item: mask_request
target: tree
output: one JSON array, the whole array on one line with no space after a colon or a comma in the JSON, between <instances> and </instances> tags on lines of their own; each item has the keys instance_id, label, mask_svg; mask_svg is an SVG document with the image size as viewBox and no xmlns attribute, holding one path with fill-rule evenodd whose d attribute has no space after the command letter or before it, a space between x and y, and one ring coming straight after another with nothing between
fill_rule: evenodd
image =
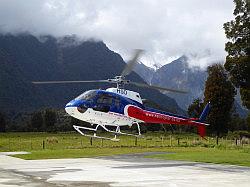
<instances>
[{"instance_id":1,"label":"tree","mask_svg":"<svg viewBox=\"0 0 250 187\"><path fill-rule=\"evenodd\" d=\"M250 113L248 113L248 115L246 119L246 122L248 131L250 131Z\"/></svg>"},{"instance_id":2,"label":"tree","mask_svg":"<svg viewBox=\"0 0 250 187\"><path fill-rule=\"evenodd\" d=\"M54 110L50 109L46 109L45 112L44 117L45 131L50 132L54 132L56 131L55 124L57 119L56 112Z\"/></svg>"},{"instance_id":3,"label":"tree","mask_svg":"<svg viewBox=\"0 0 250 187\"><path fill-rule=\"evenodd\" d=\"M224 66L227 71L228 71L230 75L230 79L235 86L240 89L241 98L244 106L250 109L250 13L249 15L250 9L250 0L234 0L235 6L234 13L235 19L228 22L224 24L224 28L226 36L229 40L225 45L225 49L228 54L226 58L226 62Z\"/></svg>"},{"instance_id":4,"label":"tree","mask_svg":"<svg viewBox=\"0 0 250 187\"><path fill-rule=\"evenodd\" d=\"M244 130L248 130L247 124L246 120L240 117L237 113L233 113L233 114L229 123L229 131L233 132L235 131Z\"/></svg>"},{"instance_id":5,"label":"tree","mask_svg":"<svg viewBox=\"0 0 250 187\"><path fill-rule=\"evenodd\" d=\"M200 98L195 99L189 106L188 109L187 113L188 112L189 117L194 118L199 118L203 110L204 106L204 104ZM197 128L193 126L186 126L185 129L186 127L186 131L193 132L195 132Z\"/></svg>"},{"instance_id":6,"label":"tree","mask_svg":"<svg viewBox=\"0 0 250 187\"><path fill-rule=\"evenodd\" d=\"M194 100L192 104L190 104L190 106L188 108L188 115L193 118L199 118L199 116L200 116L202 112L204 107L203 105L204 105L201 100L202 99L198 98Z\"/></svg>"},{"instance_id":7,"label":"tree","mask_svg":"<svg viewBox=\"0 0 250 187\"><path fill-rule=\"evenodd\" d=\"M216 65L210 66L208 68L208 77L205 84L204 101L204 103L208 103L210 100L211 104L211 109L208 116L208 122L211 124L208 129L209 130L213 133L216 133L217 136L219 136L223 133L226 133L228 130L228 123L230 120L231 113L231 109L233 105L234 99L234 97L236 93L234 88L232 84L228 79L227 75L223 66L219 64L214 64Z\"/></svg>"},{"instance_id":8,"label":"tree","mask_svg":"<svg viewBox=\"0 0 250 187\"><path fill-rule=\"evenodd\" d=\"M34 112L31 117L31 130L34 131L41 131L43 128L43 117L41 112Z\"/></svg>"},{"instance_id":9,"label":"tree","mask_svg":"<svg viewBox=\"0 0 250 187\"><path fill-rule=\"evenodd\" d=\"M6 132L6 120L5 115L0 112L0 132Z\"/></svg>"}]
</instances>

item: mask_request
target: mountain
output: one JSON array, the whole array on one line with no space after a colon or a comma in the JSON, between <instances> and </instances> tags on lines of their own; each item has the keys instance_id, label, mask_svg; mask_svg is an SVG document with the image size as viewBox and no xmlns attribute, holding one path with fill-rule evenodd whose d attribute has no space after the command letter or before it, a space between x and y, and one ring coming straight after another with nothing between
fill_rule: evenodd
<instances>
[{"instance_id":1,"label":"mountain","mask_svg":"<svg viewBox=\"0 0 250 187\"><path fill-rule=\"evenodd\" d=\"M140 63L136 63L134 70L139 76L140 74L140 77L144 79L148 84L150 84L152 79L155 72L156 71L152 68L147 66L142 63L138 62Z\"/></svg>"},{"instance_id":2,"label":"mountain","mask_svg":"<svg viewBox=\"0 0 250 187\"><path fill-rule=\"evenodd\" d=\"M203 98L203 94L205 85L205 82L207 78L207 72L197 67L190 68L188 64L188 59L185 55L167 64L154 71L150 68L146 66L141 64L137 64L137 68L135 70L142 78L150 84L160 85L159 86L179 89L188 91L188 94L169 93L165 93L170 97L175 99L179 106L186 110L187 110L188 106L192 103L194 99L199 98ZM239 104L241 103L239 95L235 96L235 104L236 112L240 114L240 116L245 117L247 114L247 110Z\"/></svg>"},{"instance_id":3,"label":"mountain","mask_svg":"<svg viewBox=\"0 0 250 187\"><path fill-rule=\"evenodd\" d=\"M66 80L94 80L111 78L120 74L125 65L125 63L120 55L108 49L106 45L100 41L80 41L74 36L58 38L47 36L35 37L28 34L12 35L9 34L0 36L0 102L1 110L8 112L30 111L40 109L46 107L63 108L67 102L83 92L90 89L102 88L105 89L112 85L95 83L87 84L49 85L35 85L30 82L35 81ZM150 99L163 106L172 112L185 113L177 104L174 100L156 90L142 89L135 87L129 86L128 89L134 90L139 92L143 98ZM127 78L139 82L144 82L142 78L133 72Z\"/></svg>"},{"instance_id":4,"label":"mountain","mask_svg":"<svg viewBox=\"0 0 250 187\"><path fill-rule=\"evenodd\" d=\"M205 79L206 81L207 76L206 72L203 71L198 68L193 69L189 68L187 61L188 60L186 56L183 56L179 58L170 63L163 66L154 73L151 83L165 87L174 88L183 90L187 90L189 92L188 94L168 93L167 95L173 98L177 101L178 105L182 107L183 109L187 109L190 104L195 98L200 97L203 95L204 85Z\"/></svg>"}]
</instances>

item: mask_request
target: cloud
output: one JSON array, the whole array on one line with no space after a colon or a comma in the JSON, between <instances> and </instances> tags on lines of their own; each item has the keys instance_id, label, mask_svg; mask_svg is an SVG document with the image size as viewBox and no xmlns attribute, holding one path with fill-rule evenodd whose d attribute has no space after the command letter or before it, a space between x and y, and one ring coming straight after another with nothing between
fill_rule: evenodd
<instances>
[{"instance_id":1,"label":"cloud","mask_svg":"<svg viewBox=\"0 0 250 187\"><path fill-rule=\"evenodd\" d=\"M134 48L141 48L147 51L142 61L148 65L156 63L164 64L175 58L183 55L196 54L195 62L191 61L189 62L203 66L214 61L221 61L225 59L224 45L226 40L223 28L223 23L232 19L232 14L234 6L232 0L190 0L186 1L180 0L118 0L100 0L96 1L90 0L31 0L27 1L13 0L0 0L0 31L16 33L28 31L35 35L46 34L50 34L56 36L75 34L83 38L93 38L104 41L111 49L120 53L126 59ZM209 51L209 58L203 55ZM197 59L200 55L203 60Z\"/></svg>"}]
</instances>

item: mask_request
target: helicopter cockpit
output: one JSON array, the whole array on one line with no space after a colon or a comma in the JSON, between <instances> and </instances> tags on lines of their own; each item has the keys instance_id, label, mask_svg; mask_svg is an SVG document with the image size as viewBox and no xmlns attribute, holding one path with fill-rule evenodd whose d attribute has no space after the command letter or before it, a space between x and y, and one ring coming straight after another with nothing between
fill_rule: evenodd
<instances>
[{"instance_id":1,"label":"helicopter cockpit","mask_svg":"<svg viewBox=\"0 0 250 187\"><path fill-rule=\"evenodd\" d=\"M86 111L86 108L93 108L93 110L98 111L104 112L108 112L113 108L115 107L118 108L120 107L120 101L119 97L114 97L110 94L99 90L91 90L83 93L74 99L76 102L77 100L79 104L78 107L78 111L80 111L82 113ZM112 106L112 104L114 101L115 106Z\"/></svg>"},{"instance_id":2,"label":"helicopter cockpit","mask_svg":"<svg viewBox=\"0 0 250 187\"><path fill-rule=\"evenodd\" d=\"M97 93L96 90L90 90L88 91L87 91L83 93L67 104L66 107L70 107L75 106L79 112L84 113L87 109L93 107L91 106L93 102L93 101L96 97Z\"/></svg>"}]
</instances>

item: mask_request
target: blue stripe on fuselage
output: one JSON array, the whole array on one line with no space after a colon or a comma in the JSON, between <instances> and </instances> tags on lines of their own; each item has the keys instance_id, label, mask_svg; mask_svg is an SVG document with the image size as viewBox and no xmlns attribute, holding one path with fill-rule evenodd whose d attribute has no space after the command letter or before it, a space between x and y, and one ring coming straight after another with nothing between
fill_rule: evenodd
<instances>
[{"instance_id":1,"label":"blue stripe on fuselage","mask_svg":"<svg viewBox=\"0 0 250 187\"><path fill-rule=\"evenodd\" d=\"M85 100L75 99L69 102L65 107L78 107L81 105L83 105L88 108L94 108L97 104L98 95L105 94L107 94L113 98L112 104L110 106L110 112L118 113L120 114L124 114L124 110L125 106L130 105L136 106L144 110L145 110L158 113L172 116L185 119L189 119L188 118L184 116L178 115L163 111L152 108L146 107L142 104L138 102L123 96L116 93L105 91L107 90L95 90L96 92L96 97L91 100ZM116 103L114 101L115 98L118 98L120 102L120 105L116 107Z\"/></svg>"},{"instance_id":2,"label":"blue stripe on fuselage","mask_svg":"<svg viewBox=\"0 0 250 187\"><path fill-rule=\"evenodd\" d=\"M124 109L126 105L132 105L137 106L143 109L144 109L144 106L140 103L138 102L123 96L116 93L105 91L107 90L93 90L96 92L96 96L95 96L91 99L90 100L80 99L77 98L69 102L66 106L67 107L73 107L73 106L77 107L81 105L86 105L86 107L90 108L94 108L99 105L106 105L110 106L110 112L118 113L120 114L124 114ZM97 103L97 99L103 94L107 95L113 98L112 100L112 104L103 104ZM118 99L119 103L119 105L118 106L115 100Z\"/></svg>"},{"instance_id":3,"label":"blue stripe on fuselage","mask_svg":"<svg viewBox=\"0 0 250 187\"><path fill-rule=\"evenodd\" d=\"M112 106L110 109L110 112L118 113L120 114L124 114L124 109L126 105L132 105L137 106L143 109L144 109L144 106L140 103L138 102L121 95L120 95L116 93L110 92L103 90L99 90L98 89L97 94L108 94L114 98L114 99L117 98L120 100L120 105L118 108L113 101Z\"/></svg>"}]
</instances>

